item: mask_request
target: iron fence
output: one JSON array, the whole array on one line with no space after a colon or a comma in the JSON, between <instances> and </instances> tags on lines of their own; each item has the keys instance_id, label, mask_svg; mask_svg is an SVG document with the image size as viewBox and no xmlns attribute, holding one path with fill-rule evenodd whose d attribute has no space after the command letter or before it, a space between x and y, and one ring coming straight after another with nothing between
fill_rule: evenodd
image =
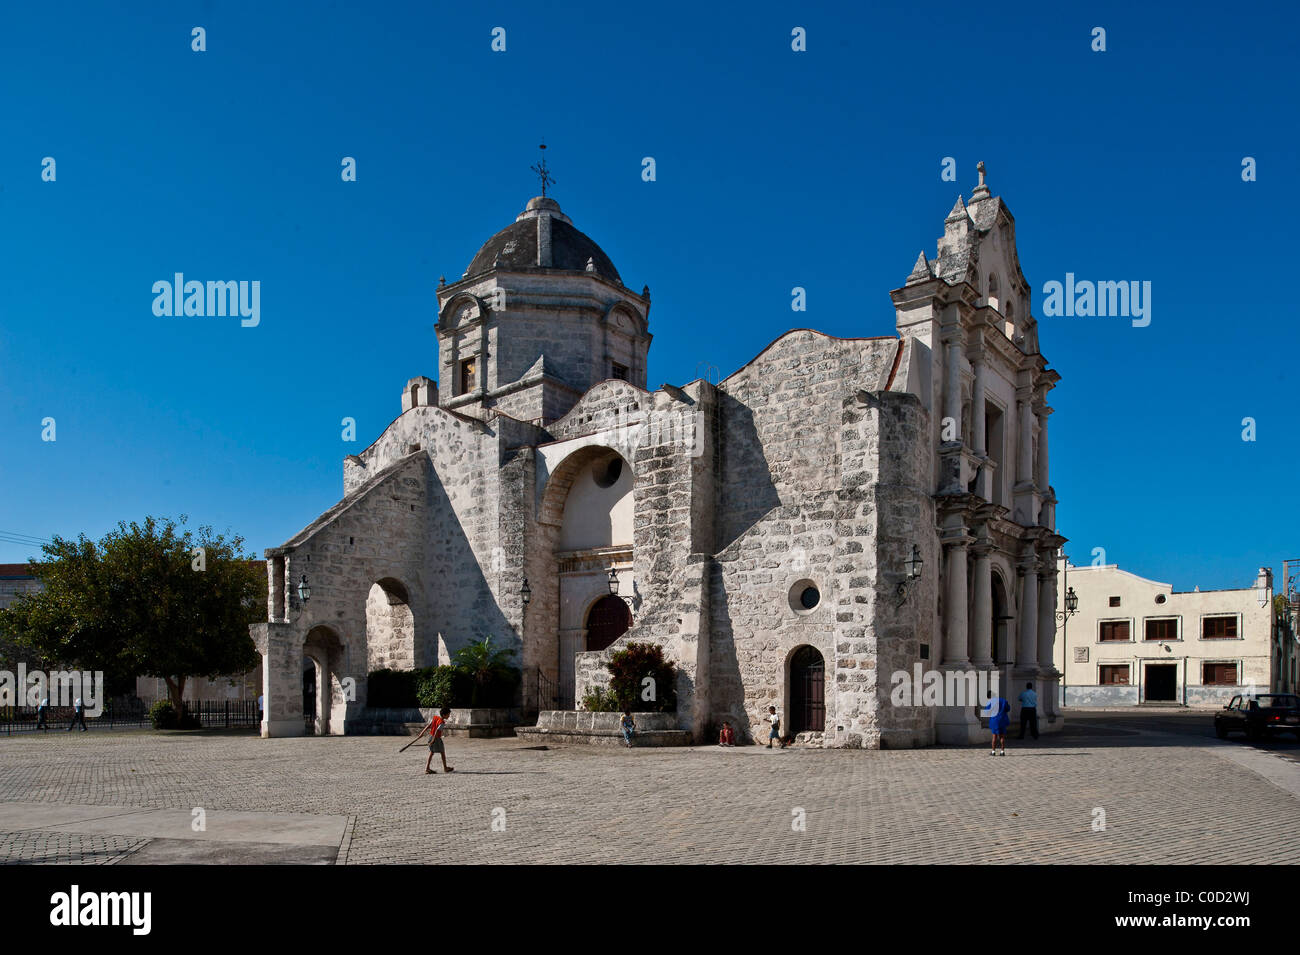
<instances>
[{"instance_id":1,"label":"iron fence","mask_svg":"<svg viewBox=\"0 0 1300 955\"><path fill-rule=\"evenodd\" d=\"M258 726L260 722L256 700L229 700L225 701L185 701L186 710L204 728L250 728ZM134 698L127 700L111 700L103 704L100 716L86 716L86 724L90 729L135 728L152 726L149 711L154 701ZM35 732L41 729L39 708L30 706L2 706L0 710L0 734L10 736L19 733ZM73 707L46 707L44 730L65 732L73 723L75 715Z\"/></svg>"}]
</instances>

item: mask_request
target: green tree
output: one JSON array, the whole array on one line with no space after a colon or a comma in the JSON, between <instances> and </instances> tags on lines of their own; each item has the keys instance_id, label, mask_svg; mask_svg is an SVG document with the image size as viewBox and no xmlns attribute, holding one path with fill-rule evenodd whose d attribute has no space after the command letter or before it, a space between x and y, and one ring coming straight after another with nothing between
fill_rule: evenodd
<instances>
[{"instance_id":1,"label":"green tree","mask_svg":"<svg viewBox=\"0 0 1300 955\"><path fill-rule=\"evenodd\" d=\"M206 525L191 533L182 514L180 522L148 517L141 523L120 523L100 541L57 538L43 547L45 560L30 562L31 572L43 582L43 591L22 596L0 614L0 631L8 632L19 646L44 659L86 670L103 670L107 678L126 674L164 678L174 707L182 713L186 678L245 672L259 661L247 627L264 616L265 579L244 554L242 537L225 538ZM198 548L202 548L202 570L195 569Z\"/></svg>"}]
</instances>

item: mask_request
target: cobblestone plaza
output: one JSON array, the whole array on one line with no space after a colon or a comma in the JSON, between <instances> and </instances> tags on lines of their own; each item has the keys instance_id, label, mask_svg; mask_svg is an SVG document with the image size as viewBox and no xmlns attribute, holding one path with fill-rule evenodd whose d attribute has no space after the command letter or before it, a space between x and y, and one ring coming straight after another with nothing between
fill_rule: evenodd
<instances>
[{"instance_id":1,"label":"cobblestone plaza","mask_svg":"<svg viewBox=\"0 0 1300 955\"><path fill-rule=\"evenodd\" d=\"M1300 844L1290 835L1300 823L1300 769L1293 740L1258 748L1211 738L1205 713L1160 722L1135 714L1078 716L1060 735L1024 745L1013 738L1005 759L977 747L877 751L769 750L763 747L613 750L594 747L530 749L518 738L448 741L452 775L425 776L422 746L399 754L400 737L261 739L246 735L160 735L149 732L29 735L0 740L0 861L17 863L297 862L334 863L984 863L1235 864L1300 862ZM206 828L193 829L200 808Z\"/></svg>"}]
</instances>

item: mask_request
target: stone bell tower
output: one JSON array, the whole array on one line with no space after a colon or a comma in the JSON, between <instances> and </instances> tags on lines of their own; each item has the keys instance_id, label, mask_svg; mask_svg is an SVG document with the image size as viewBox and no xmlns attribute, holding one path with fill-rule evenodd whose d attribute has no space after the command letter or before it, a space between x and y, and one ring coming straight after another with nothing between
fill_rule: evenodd
<instances>
[{"instance_id":1,"label":"stone bell tower","mask_svg":"<svg viewBox=\"0 0 1300 955\"><path fill-rule=\"evenodd\" d=\"M651 337L648 331L649 288L638 295L625 287L611 260L594 241L574 227L555 200L544 195L531 199L513 223L496 234L481 247L458 282L438 285L439 394L441 407L480 417L494 411L544 426L564 415L590 387L606 379L622 379L645 389L647 355Z\"/></svg>"}]
</instances>

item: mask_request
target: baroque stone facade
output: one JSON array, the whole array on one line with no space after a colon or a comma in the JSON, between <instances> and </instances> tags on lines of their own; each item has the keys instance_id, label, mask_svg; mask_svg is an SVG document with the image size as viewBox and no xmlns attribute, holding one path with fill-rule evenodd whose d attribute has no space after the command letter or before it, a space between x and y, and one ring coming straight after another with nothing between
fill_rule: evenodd
<instances>
[{"instance_id":1,"label":"baroque stone facade","mask_svg":"<svg viewBox=\"0 0 1300 955\"><path fill-rule=\"evenodd\" d=\"M1028 284L1018 268L1013 217L983 182L948 215L934 260L922 253L894 298L896 335L841 340L806 328L789 331L723 381L646 389L650 293L629 290L605 253L547 198L534 198L515 222L484 244L460 280L438 285L439 381L418 377L402 387L401 413L367 449L343 462L344 499L284 545L267 551L269 620L252 631L265 663L266 735L302 733L303 667L316 672L316 732L341 733L361 717L368 669L430 665L488 634L517 651L525 676L521 709L570 710L605 674L607 654L632 640L659 643L678 666L676 727L702 742L728 719L743 736L766 739L766 707L777 706L787 731L815 744L840 747L905 747L988 738L974 699L899 702L893 691L901 673L989 674L1038 687L1048 730L1059 727L1054 663L1057 536L1048 467L1046 394L1058 380L1039 352ZM296 596L302 577L309 578L310 600Z\"/></svg>"}]
</instances>

